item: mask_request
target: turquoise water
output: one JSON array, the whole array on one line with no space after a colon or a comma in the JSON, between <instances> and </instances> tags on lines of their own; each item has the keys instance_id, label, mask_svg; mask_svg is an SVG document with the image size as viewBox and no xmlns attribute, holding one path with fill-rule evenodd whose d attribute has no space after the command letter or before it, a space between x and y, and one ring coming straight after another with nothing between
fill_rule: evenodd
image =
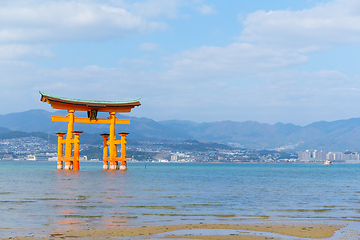
<instances>
[{"instance_id":1,"label":"turquoise water","mask_svg":"<svg viewBox=\"0 0 360 240\"><path fill-rule=\"evenodd\" d=\"M56 162L30 162L0 161L0 238L19 235L33 235L38 236L54 231L106 227L134 226L187 223L229 223L238 222L244 219L268 219L272 220L301 219L337 219L360 220L360 165L333 165L329 166L300 164L243 164L147 163L146 170L144 163L128 163L128 171L102 171L102 163L80 163L81 171L77 172L61 170L56 170Z\"/></svg>"}]
</instances>

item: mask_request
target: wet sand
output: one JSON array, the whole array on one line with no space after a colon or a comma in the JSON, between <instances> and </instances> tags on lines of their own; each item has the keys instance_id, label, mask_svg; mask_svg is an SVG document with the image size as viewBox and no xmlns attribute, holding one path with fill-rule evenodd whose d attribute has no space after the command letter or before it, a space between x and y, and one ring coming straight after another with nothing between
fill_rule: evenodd
<instances>
[{"instance_id":1,"label":"wet sand","mask_svg":"<svg viewBox=\"0 0 360 240\"><path fill-rule=\"evenodd\" d=\"M51 233L47 239L69 239L73 238L82 239L99 239L116 237L122 239L122 237L127 238L141 237L141 239L150 239L154 238L159 239L185 238L192 239L209 239L214 240L231 239L274 239L267 236L251 235L252 231L260 232L275 233L283 235L284 237L288 236L306 238L329 238L333 236L335 232L343 227L342 225L334 225L318 224L306 222L287 223L282 224L278 223L266 223L246 224L192 224L176 225L154 226L131 227L106 229L86 229L78 231L55 232ZM185 230L194 230L196 229L231 229L238 230L249 231L246 235L240 232L236 234L218 235L198 235L186 234L178 235L172 231ZM44 238L24 237L13 237L12 239L20 240L35 239L42 239Z\"/></svg>"}]
</instances>

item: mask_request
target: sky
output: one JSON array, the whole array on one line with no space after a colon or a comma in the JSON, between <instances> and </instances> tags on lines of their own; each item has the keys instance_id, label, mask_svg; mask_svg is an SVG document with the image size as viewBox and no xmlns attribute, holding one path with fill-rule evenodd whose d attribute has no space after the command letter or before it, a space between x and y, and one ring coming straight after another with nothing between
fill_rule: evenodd
<instances>
[{"instance_id":1,"label":"sky","mask_svg":"<svg viewBox=\"0 0 360 240\"><path fill-rule=\"evenodd\" d=\"M78 99L119 101L141 98L141 106L133 109L130 116L151 118L157 121L166 120L189 120L197 122L208 122L229 120L241 122L249 120L272 124L278 122L305 125L318 121L330 121L360 117L360 0L259 0L255 1L235 0L220 1L210 0L80 0L76 1L38 0L0 0L0 62L1 102L0 115L36 109L51 111L50 105L40 102L39 90L52 95Z\"/></svg>"}]
</instances>

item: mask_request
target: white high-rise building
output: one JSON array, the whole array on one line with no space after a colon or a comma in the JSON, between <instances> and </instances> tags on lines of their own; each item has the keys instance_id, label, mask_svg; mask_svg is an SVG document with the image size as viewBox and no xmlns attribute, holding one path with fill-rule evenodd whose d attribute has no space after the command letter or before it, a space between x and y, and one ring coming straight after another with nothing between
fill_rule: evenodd
<instances>
[{"instance_id":1,"label":"white high-rise building","mask_svg":"<svg viewBox=\"0 0 360 240\"><path fill-rule=\"evenodd\" d=\"M307 150L305 152L303 151L298 152L298 157L299 161L309 161L311 157L311 152Z\"/></svg>"},{"instance_id":2,"label":"white high-rise building","mask_svg":"<svg viewBox=\"0 0 360 240\"><path fill-rule=\"evenodd\" d=\"M313 153L313 157L315 160L316 161L323 161L327 160L327 157L325 152L321 151L319 151L315 150Z\"/></svg>"}]
</instances>

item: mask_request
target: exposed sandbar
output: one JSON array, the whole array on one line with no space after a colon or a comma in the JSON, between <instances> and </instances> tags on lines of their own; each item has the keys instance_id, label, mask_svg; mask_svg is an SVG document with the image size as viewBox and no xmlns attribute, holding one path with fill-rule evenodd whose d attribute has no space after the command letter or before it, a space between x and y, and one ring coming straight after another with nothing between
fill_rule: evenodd
<instances>
[{"instance_id":1,"label":"exposed sandbar","mask_svg":"<svg viewBox=\"0 0 360 240\"><path fill-rule=\"evenodd\" d=\"M87 238L94 239L106 237L139 237L151 239L156 234L165 233L166 238L181 238L204 239L220 240L225 239L252 239L269 239L264 236L257 236L241 235L241 233L238 235L203 235L199 236L189 235L171 235L173 234L166 235L166 232L170 232L178 230L195 229L228 229L241 230L276 233L281 235L306 238L328 238L333 236L335 232L345 226L337 225L330 225L305 222L288 223L284 224L276 223L271 223L263 222L265 223L247 224L191 224L175 225L134 227L103 229L96 229L74 230L63 232L55 232L50 234L49 238L54 239ZM13 239L19 240L36 239L29 237L14 237Z\"/></svg>"}]
</instances>

